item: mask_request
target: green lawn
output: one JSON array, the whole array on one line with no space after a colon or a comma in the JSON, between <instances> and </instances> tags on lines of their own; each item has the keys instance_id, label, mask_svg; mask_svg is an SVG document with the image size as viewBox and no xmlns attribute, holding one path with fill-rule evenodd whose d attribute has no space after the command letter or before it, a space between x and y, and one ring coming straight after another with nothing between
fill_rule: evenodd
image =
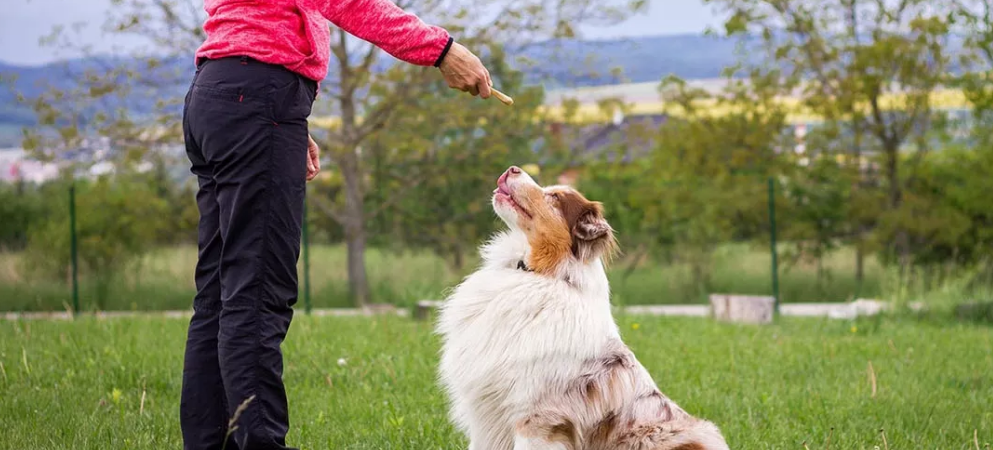
<instances>
[{"instance_id":1,"label":"green lawn","mask_svg":"<svg viewBox=\"0 0 993 450\"><path fill-rule=\"evenodd\" d=\"M621 325L627 340L666 393L690 411L718 422L734 449L803 449L804 440L811 450L826 448L829 435L832 449L885 449L879 429L884 429L889 449L971 449L975 429L982 445L993 440L993 329L981 326L927 323L901 319L859 322L790 319L768 327L722 325L704 319L621 317ZM185 319L82 319L75 322L0 322L0 422L3 426L1 449L152 449L181 448L177 417ZM301 315L294 321L286 346L286 379L291 406L291 444L307 449L464 449L465 443L447 422L443 398L434 381L438 344L428 325L399 318L312 318ZM871 361L877 389L873 395L868 368Z\"/></svg>"},{"instance_id":2,"label":"green lawn","mask_svg":"<svg viewBox=\"0 0 993 450\"><path fill-rule=\"evenodd\" d=\"M706 302L706 294L714 292L765 295L771 294L770 257L767 249L743 245L726 245L717 250L709 267L710 281L706 288L695 284L690 268L685 264L662 264L649 260L633 265L623 259L615 263L610 272L614 301L623 304L670 304ZM80 302L82 310L189 310L194 292L193 271L196 260L196 249L191 246L158 250L148 255L139 264L119 274L104 295L97 292L94 280L85 273L80 276ZM443 259L426 252L394 253L371 248L366 255L370 287L376 302L405 306L424 299L440 299L444 291L454 285L475 266L475 259L470 259L462 270L454 270ZM829 277L819 280L812 265L781 266L780 281L781 299L786 302L841 302L851 300L856 296L871 297L880 295L884 273L874 259L867 259L865 283L860 288L854 277L854 254L845 248L827 257L825 263ZM0 311L41 311L64 310L71 304L70 288L66 280L41 279L24 271L20 263L21 255L0 253ZM350 306L347 290L346 254L342 246L315 246L311 248L311 289L313 306L322 308ZM300 263L301 289L303 268Z\"/></svg>"}]
</instances>

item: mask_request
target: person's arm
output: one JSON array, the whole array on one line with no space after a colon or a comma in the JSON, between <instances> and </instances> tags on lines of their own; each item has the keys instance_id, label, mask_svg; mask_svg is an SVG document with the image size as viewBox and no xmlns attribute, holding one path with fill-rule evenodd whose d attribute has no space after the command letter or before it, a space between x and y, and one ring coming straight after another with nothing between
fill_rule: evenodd
<instances>
[{"instance_id":1,"label":"person's arm","mask_svg":"<svg viewBox=\"0 0 993 450\"><path fill-rule=\"evenodd\" d=\"M444 28L427 24L415 15L405 11L389 0L317 0L322 16L346 32L370 43L400 60L414 65L439 67L450 87L488 98L491 84L489 74L477 57L455 41Z\"/></svg>"},{"instance_id":2,"label":"person's arm","mask_svg":"<svg viewBox=\"0 0 993 450\"><path fill-rule=\"evenodd\" d=\"M316 0L324 17L343 30L363 40L369 42L402 61L419 66L437 66L449 50L453 40L447 31L440 27L426 24L416 15L406 12L389 0Z\"/></svg>"}]
</instances>

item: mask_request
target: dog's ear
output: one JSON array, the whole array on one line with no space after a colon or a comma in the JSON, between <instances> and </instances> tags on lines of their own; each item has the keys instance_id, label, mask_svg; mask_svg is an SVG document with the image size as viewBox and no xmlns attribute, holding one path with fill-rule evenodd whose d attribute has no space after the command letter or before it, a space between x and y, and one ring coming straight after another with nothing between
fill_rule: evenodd
<instances>
[{"instance_id":1,"label":"dog's ear","mask_svg":"<svg viewBox=\"0 0 993 450\"><path fill-rule=\"evenodd\" d=\"M617 247L612 228L603 216L601 203L592 202L587 209L579 215L571 231L573 235L573 252L576 257L583 260L603 256L607 259L612 258Z\"/></svg>"},{"instance_id":2,"label":"dog's ear","mask_svg":"<svg viewBox=\"0 0 993 450\"><path fill-rule=\"evenodd\" d=\"M597 210L591 209L579 217L572 231L574 236L578 239L585 241L593 241L604 237L611 232L611 228L607 222Z\"/></svg>"}]
</instances>

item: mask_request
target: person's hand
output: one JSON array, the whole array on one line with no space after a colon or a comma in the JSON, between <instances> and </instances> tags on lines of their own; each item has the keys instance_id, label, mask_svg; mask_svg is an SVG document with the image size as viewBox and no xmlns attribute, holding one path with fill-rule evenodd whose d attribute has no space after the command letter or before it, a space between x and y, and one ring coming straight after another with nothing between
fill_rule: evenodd
<instances>
[{"instance_id":1,"label":"person's hand","mask_svg":"<svg viewBox=\"0 0 993 450\"><path fill-rule=\"evenodd\" d=\"M474 96L478 95L485 99L490 97L492 84L488 70L483 65L479 58L461 44L453 43L451 47L439 66L441 72L449 87L469 93Z\"/></svg>"},{"instance_id":2,"label":"person's hand","mask_svg":"<svg viewBox=\"0 0 993 450\"><path fill-rule=\"evenodd\" d=\"M309 134L308 136L309 143L308 144L307 169L307 181L311 181L316 177L320 170L319 153L319 148L317 144Z\"/></svg>"}]
</instances>

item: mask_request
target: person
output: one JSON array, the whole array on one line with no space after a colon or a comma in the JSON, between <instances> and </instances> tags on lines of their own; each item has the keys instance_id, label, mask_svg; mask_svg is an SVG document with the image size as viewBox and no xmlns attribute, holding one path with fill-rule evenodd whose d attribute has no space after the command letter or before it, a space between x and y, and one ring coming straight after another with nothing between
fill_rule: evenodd
<instances>
[{"instance_id":1,"label":"person","mask_svg":"<svg viewBox=\"0 0 993 450\"><path fill-rule=\"evenodd\" d=\"M306 181L313 179L320 171L319 150L308 130L308 118L330 60L330 31L328 22L409 64L437 67L450 87L487 99L490 95L491 78L479 58L455 40L444 28L430 25L387 0L273 0L269 1L205 0L205 40L195 55L196 71L184 102L183 129L187 155L198 182L198 259L195 270L196 293L186 342L180 408L180 424L185 449L285 449L289 424L287 398L282 378L283 361L281 346L289 328L298 294L297 272ZM227 438L229 420L244 402L235 431Z\"/></svg>"}]
</instances>

